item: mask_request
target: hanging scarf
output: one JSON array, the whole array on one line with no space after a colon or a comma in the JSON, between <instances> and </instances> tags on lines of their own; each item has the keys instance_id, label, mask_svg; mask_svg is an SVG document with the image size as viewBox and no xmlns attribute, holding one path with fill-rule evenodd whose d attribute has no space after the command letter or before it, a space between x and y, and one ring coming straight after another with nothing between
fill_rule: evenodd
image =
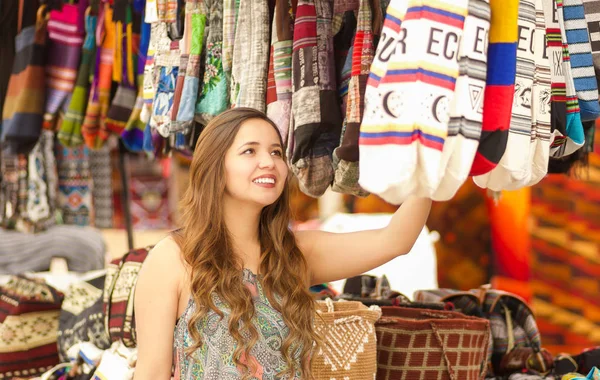
<instances>
[{"instance_id":1,"label":"hanging scarf","mask_svg":"<svg viewBox=\"0 0 600 380\"><path fill-rule=\"evenodd\" d=\"M74 91L67 111L60 127L58 134L58 138L64 146L73 147L81 145L83 141L82 131L81 130L86 110L90 84L90 73L93 72L93 65L95 60L96 48L97 9L93 10L90 6L86 12L85 21L86 37L84 42L80 67Z\"/></svg>"}]
</instances>

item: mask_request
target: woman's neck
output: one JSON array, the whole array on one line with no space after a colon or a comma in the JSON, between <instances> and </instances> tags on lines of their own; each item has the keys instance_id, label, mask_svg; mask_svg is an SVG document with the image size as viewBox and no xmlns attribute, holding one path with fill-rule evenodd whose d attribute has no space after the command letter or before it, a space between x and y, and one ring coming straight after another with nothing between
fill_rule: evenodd
<instances>
[{"instance_id":1,"label":"woman's neck","mask_svg":"<svg viewBox=\"0 0 600 380\"><path fill-rule=\"evenodd\" d=\"M231 237L235 250L244 264L246 266L253 270L257 267L260 262L259 222L260 222L261 209L238 204L232 200L228 202L224 202L224 220Z\"/></svg>"}]
</instances>

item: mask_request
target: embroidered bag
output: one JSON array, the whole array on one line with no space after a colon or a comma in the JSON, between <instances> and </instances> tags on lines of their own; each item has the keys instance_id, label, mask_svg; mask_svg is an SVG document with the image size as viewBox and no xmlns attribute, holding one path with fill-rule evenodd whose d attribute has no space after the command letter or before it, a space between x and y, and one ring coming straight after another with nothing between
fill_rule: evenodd
<instances>
[{"instance_id":1,"label":"embroidered bag","mask_svg":"<svg viewBox=\"0 0 600 380\"><path fill-rule=\"evenodd\" d=\"M39 375L59 363L59 359L57 351L57 335L60 310L64 295L52 287L43 283L19 276L13 276L6 285L0 287L0 378L9 379L14 377Z\"/></svg>"},{"instance_id":2,"label":"embroidered bag","mask_svg":"<svg viewBox=\"0 0 600 380\"><path fill-rule=\"evenodd\" d=\"M374 379L377 370L375 324L381 315L381 310L376 305L368 308L359 302L347 301L334 302L330 299L323 301L317 301L316 307L317 311L314 326L315 331L322 339L311 361L312 371L315 378L323 380L328 379Z\"/></svg>"}]
</instances>

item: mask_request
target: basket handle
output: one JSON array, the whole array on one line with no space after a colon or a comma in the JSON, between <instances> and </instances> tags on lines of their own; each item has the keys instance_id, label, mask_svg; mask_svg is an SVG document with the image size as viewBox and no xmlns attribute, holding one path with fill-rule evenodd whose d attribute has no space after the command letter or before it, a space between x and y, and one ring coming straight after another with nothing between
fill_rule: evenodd
<instances>
[{"instance_id":1,"label":"basket handle","mask_svg":"<svg viewBox=\"0 0 600 380\"><path fill-rule=\"evenodd\" d=\"M439 344L442 349L442 353L447 365L450 377L451 380L457 380L456 375L456 374L447 355L446 348L440 335L438 331L437 326L434 322L430 321L430 325L434 334L435 337Z\"/></svg>"},{"instance_id":2,"label":"basket handle","mask_svg":"<svg viewBox=\"0 0 600 380\"><path fill-rule=\"evenodd\" d=\"M327 298L325 301L328 311L328 313L333 313L335 309L333 301L331 298Z\"/></svg>"}]
</instances>

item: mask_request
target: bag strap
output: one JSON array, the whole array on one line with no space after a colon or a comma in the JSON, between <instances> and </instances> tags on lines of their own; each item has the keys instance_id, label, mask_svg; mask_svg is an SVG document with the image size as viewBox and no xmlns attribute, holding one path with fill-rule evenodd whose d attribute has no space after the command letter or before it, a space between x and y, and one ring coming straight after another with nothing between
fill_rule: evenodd
<instances>
[{"instance_id":1,"label":"bag strap","mask_svg":"<svg viewBox=\"0 0 600 380\"><path fill-rule=\"evenodd\" d=\"M434 322L430 321L430 325L434 334L435 337L438 343L442 349L442 354L448 368L449 375L451 380L457 380L456 374L447 355L447 350L442 338L441 337L438 331L437 325Z\"/></svg>"}]
</instances>

